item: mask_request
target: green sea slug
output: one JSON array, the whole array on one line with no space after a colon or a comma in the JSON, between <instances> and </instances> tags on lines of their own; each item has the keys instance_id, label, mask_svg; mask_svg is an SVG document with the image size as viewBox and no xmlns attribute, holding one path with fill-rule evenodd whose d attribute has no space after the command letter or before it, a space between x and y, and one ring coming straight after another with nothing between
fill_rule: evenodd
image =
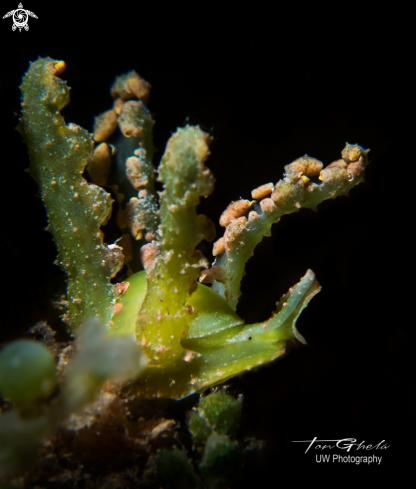
<instances>
[{"instance_id":1,"label":"green sea slug","mask_svg":"<svg viewBox=\"0 0 416 489\"><path fill-rule=\"evenodd\" d=\"M97 118L93 135L73 124L66 124L60 112L69 101L68 87L59 77L66 64L46 57L32 63L22 82L22 117L19 129L28 146L31 163L30 172L37 181L48 216L49 226L58 250L57 262L67 274L69 307L65 319L74 329L95 315L106 325L109 337L124 336L134 337L147 356L147 366L133 385L136 394L146 397L181 398L222 382L245 371L270 362L284 353L286 342L294 338L304 342L296 327L297 317L320 288L311 269L280 300L272 317L264 322L248 325L235 313L246 262L252 255L255 247L282 215L298 211L301 207L314 208L325 199L347 194L352 187L363 181L368 151L357 145L347 144L340 159L324 168L321 162L306 155L286 166L284 178L276 183L267 183L252 191L252 198L231 203L221 217L220 223L225 229L224 236L215 242L213 251L215 261L212 267L196 247L203 239L214 240L215 228L206 216L197 214L196 208L201 198L209 195L214 189L214 177L204 164L209 154L210 137L197 126L180 127L169 140L158 169L158 181L164 185L158 196L155 187L155 170L152 163L153 149L151 137L153 121L145 104L151 87L133 71L117 79L111 92L115 100L112 108ZM110 182L119 204L117 219L121 238L113 244L105 244L100 226L110 219L113 201L106 189L110 165L117 165L118 182ZM125 282L114 285L110 282L125 262L133 273L139 256L145 270L131 275ZM86 164L91 183L84 178Z\"/></svg>"}]
</instances>

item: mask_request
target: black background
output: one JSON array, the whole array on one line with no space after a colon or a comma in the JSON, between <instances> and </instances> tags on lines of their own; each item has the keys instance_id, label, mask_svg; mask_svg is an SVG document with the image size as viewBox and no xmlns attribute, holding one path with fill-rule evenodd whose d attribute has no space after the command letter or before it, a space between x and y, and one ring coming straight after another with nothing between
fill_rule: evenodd
<instances>
[{"instance_id":1,"label":"black background","mask_svg":"<svg viewBox=\"0 0 416 489\"><path fill-rule=\"evenodd\" d=\"M306 153L327 163L339 158L346 141L371 149L366 181L346 196L320 204L317 214L307 209L284 218L258 248L247 266L238 313L248 322L262 321L269 315L279 297L311 267L323 287L299 319L298 328L309 344L295 346L285 359L231 381L233 389L243 394L244 432L267 442L264 458L255 474L247 474L247 483L266 481L271 474L277 487L284 473L295 481L305 473L310 480L328 478L331 467L335 483L345 473L382 477L391 471L399 482L409 467L415 412L413 363L414 345L411 341L414 246L410 238L413 222L410 201L414 193L413 116L409 45L402 14L348 10L332 12L296 7L293 12L266 10L254 5L229 12L212 4L199 8L166 7L115 3L108 10L100 5L68 4L64 12L34 1L23 5L39 17L29 21L30 31L12 32L11 18L0 20L2 59L0 66L1 182L1 268L3 280L0 333L3 341L18 337L37 321L46 319L54 324L50 302L62 287L62 273L53 263L55 250L49 234L43 231L47 223L35 184L24 170L29 164L25 148L16 130L20 80L30 61L42 55L65 60L68 67L64 75L71 89L71 104L63 110L66 120L92 130L93 116L111 107L109 88L116 75L134 69L153 85L149 106L156 120L154 135L157 162L171 133L187 122L200 125L214 136L208 165L217 179L215 193L202 202L199 210L218 223L219 216L232 199L248 198L253 187L282 178L283 166ZM323 439L354 438L372 445L385 439L390 449L366 453L384 456L381 466L325 465L315 463L315 452L291 441L316 438ZM2 2L3 14L15 7L13 2Z\"/></svg>"}]
</instances>

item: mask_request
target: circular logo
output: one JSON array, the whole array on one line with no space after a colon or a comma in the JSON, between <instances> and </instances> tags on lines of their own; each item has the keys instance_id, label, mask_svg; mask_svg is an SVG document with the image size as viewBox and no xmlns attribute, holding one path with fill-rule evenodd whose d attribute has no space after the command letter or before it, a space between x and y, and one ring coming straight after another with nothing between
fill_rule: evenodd
<instances>
[{"instance_id":1,"label":"circular logo","mask_svg":"<svg viewBox=\"0 0 416 489\"><path fill-rule=\"evenodd\" d=\"M27 25L28 19L28 15L25 9L18 9L14 11L13 16L13 20L16 27L20 29L25 27Z\"/></svg>"}]
</instances>

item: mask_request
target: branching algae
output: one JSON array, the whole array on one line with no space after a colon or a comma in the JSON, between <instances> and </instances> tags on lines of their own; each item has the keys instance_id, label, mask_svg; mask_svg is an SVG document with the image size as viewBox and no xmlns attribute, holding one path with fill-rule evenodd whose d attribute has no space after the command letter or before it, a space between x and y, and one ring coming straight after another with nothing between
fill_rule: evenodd
<instances>
[{"instance_id":1,"label":"branching algae","mask_svg":"<svg viewBox=\"0 0 416 489\"><path fill-rule=\"evenodd\" d=\"M30 173L37 182L48 217L48 229L52 234L58 250L57 262L67 275L68 309L64 318L72 329L88 326L88 320L95 317L105 326L107 346L114 340L114 349L132 341L147 359L146 367L132 385L135 394L145 397L164 397L179 399L217 384L245 371L270 362L284 353L286 341L295 338L304 342L296 327L297 318L320 287L311 269L281 298L272 317L264 322L248 325L235 312L245 265L257 245L282 215L298 211L302 207L315 209L322 200L348 194L352 187L363 181L368 151L357 145L346 144L341 158L324 168L321 162L306 155L286 166L284 178L275 184L267 183L252 191L251 199L232 202L221 216L220 223L225 229L223 236L214 243L213 252L216 261L211 265L197 248L202 240L212 241L215 237L213 222L196 210L201 198L209 195L214 189L214 177L205 165L209 152L210 136L197 126L180 127L169 140L157 172L153 167L152 118L145 104L151 86L134 72L118 77L110 91L114 99L113 108L96 118L93 135L75 124L66 124L60 112L69 103L69 88L58 76L65 70L65 62L44 58L32 63L22 82L22 117L18 128L28 148L30 159ZM111 169L118 179L111 187L119 204L117 218L121 238L113 244L105 244L100 227L110 219L113 201L106 189ZM129 279L115 285L111 282L125 263L130 269ZM135 377L141 368L126 367L122 379ZM7 398L7 390L2 375L0 379L0 390ZM145 270L133 274L139 257ZM155 174L164 191L156 193ZM113 377L109 370L101 379ZM55 385L48 369L48 380ZM84 177L85 168L91 183Z\"/></svg>"}]
</instances>

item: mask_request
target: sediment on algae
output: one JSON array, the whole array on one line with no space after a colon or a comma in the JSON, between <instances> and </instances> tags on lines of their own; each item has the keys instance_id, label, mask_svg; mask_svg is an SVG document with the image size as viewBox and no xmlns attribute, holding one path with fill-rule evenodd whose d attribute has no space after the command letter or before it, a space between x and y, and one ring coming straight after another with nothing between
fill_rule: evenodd
<instances>
[{"instance_id":1,"label":"sediment on algae","mask_svg":"<svg viewBox=\"0 0 416 489\"><path fill-rule=\"evenodd\" d=\"M93 154L98 156L97 164L91 165L91 159L87 169L91 177L98 175L93 183L107 184L112 159L115 169L116 181L112 185L119 207L117 214L117 223L122 233L122 238L116 242L123 248L124 262L132 270L141 269L140 258L140 248L145 244L158 238L157 232L159 223L158 202L155 187L155 168L152 161L154 152L152 133L154 121L146 105L151 88L150 84L138 75L135 71L116 77L110 92L114 99L113 107L95 118L93 136L96 146ZM105 151L105 158L98 157Z\"/></svg>"}]
</instances>

